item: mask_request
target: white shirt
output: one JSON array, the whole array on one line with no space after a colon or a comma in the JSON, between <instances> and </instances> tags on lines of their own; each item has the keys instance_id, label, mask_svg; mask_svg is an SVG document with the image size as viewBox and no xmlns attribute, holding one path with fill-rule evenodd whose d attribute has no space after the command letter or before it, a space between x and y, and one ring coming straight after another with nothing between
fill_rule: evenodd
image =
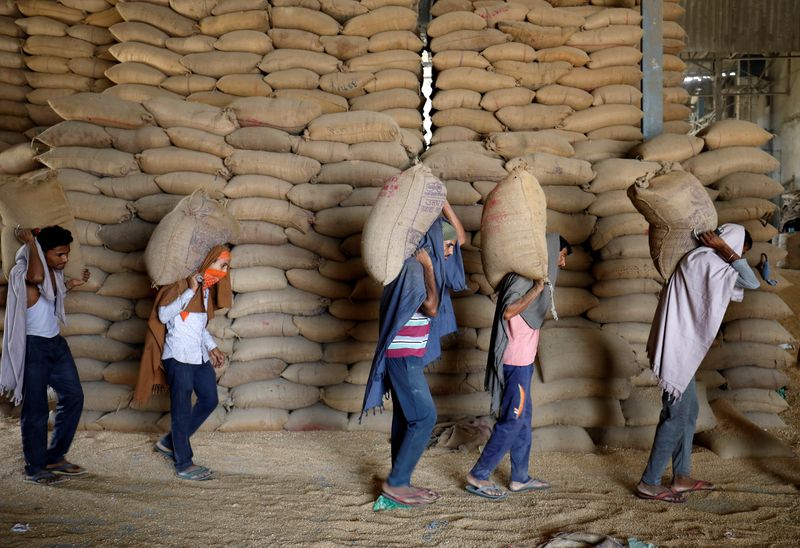
<instances>
[{"instance_id":1,"label":"white shirt","mask_svg":"<svg viewBox=\"0 0 800 548\"><path fill-rule=\"evenodd\" d=\"M26 310L26 334L36 336L48 338L53 338L59 334L59 328L55 312L56 302L48 300L41 294L35 304Z\"/></svg>"},{"instance_id":2,"label":"white shirt","mask_svg":"<svg viewBox=\"0 0 800 548\"><path fill-rule=\"evenodd\" d=\"M168 305L159 307L158 314L160 321L165 324L167 329L162 359L172 358L180 362L190 364L201 364L209 361L209 352L217 346L207 329L207 314L203 312L190 312L184 321L180 314L192 299L194 292L188 287L177 299ZM203 289L204 306L208 306L208 289Z\"/></svg>"}]
</instances>

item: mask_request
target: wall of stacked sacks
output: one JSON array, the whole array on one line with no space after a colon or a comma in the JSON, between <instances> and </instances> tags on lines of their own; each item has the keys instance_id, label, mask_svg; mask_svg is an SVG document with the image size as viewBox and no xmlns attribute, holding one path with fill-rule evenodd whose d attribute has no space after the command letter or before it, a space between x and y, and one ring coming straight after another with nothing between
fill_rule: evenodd
<instances>
[{"instance_id":1,"label":"wall of stacked sacks","mask_svg":"<svg viewBox=\"0 0 800 548\"><path fill-rule=\"evenodd\" d=\"M34 176L43 165L56 170L74 214L82 254L93 277L67 299L68 337L87 394L82 428L155 432L169 428L168 398L154 398L145 409L129 407L152 293L141 257L157 221L197 188L224 201L242 226L242 237L232 253L234 306L208 326L231 362L217 373L221 405L202 428L223 431L327 428L388 430L392 410L357 421L377 334L379 286L369 279L360 260L361 229L384 181L408 167L418 155L447 185L449 198L470 236L463 253L470 290L453 299L460 330L445 341L442 359L427 375L441 418L485 414L489 404L482 384L495 305L480 260L480 219L484 197L515 165L524 164L539 178L548 199L548 230L560 232L576 247L555 291L559 322L547 321L533 396L536 442L541 449L591 451L597 443L633 447L649 446L661 402L647 370L644 346L662 280L650 258L644 221L624 192L638 177L656 172L664 162L683 162L688 171L707 162L703 139L689 136L679 50L685 46L678 2L664 2L665 135L642 145L640 12L634 0L519 0L515 2L443 0L434 3L426 35L434 66L433 144L423 153L420 83L423 42L417 30L417 4L401 0L254 0L129 2L3 1L0 33L24 45L0 60L17 66L0 71L4 109L16 109L0 140L10 145L0 159L14 159L12 173ZM790 358L776 345L790 341L777 322L784 313L769 288L730 310L721 345L710 353L702 375L711 399L724 397L763 422L778 425L779 404L772 392ZM745 221L764 251L772 234L759 221L777 187L755 173L766 174L775 167L760 156L729 175L697 177L720 197L720 220ZM63 32L64 47L43 51L31 37ZM701 389L700 431L714 426L714 418Z\"/></svg>"}]
</instances>

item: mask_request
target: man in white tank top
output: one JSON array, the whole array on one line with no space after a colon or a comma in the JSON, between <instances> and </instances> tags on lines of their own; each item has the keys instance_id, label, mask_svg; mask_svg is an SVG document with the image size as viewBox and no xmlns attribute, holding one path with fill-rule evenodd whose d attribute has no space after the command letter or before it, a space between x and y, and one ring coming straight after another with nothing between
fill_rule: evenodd
<instances>
[{"instance_id":1,"label":"man in white tank top","mask_svg":"<svg viewBox=\"0 0 800 548\"><path fill-rule=\"evenodd\" d=\"M48 300L40 289L48 276L53 287L63 283L67 291L88 281L89 271L84 269L82 279L71 279L64 283L62 273L68 261L72 237L70 232L58 226L43 228L35 238L30 230L17 230L18 239L29 248L28 270L25 277L27 304L25 319L26 329L26 345L21 422L22 446L25 459L26 481L42 485L53 485L62 481L65 476L76 476L86 473L85 469L69 462L65 458L76 432L83 406L83 394L75 363L67 343L61 335L57 319L58 295L65 292L55 290L56 300ZM54 389L58 397L53 435L48 446L48 385ZM46 264L42 264L36 245L37 240L44 254Z\"/></svg>"}]
</instances>

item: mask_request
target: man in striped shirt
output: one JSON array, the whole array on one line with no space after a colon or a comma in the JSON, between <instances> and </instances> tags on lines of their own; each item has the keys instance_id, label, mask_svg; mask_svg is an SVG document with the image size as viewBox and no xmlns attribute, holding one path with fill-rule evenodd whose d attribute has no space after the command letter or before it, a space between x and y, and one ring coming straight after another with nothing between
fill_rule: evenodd
<instances>
[{"instance_id":1,"label":"man in striped shirt","mask_svg":"<svg viewBox=\"0 0 800 548\"><path fill-rule=\"evenodd\" d=\"M457 219L445 209L445 215L448 220L455 218L453 225L443 220L437 221L423 240L423 244L417 252L406 260L398 277L385 288L381 303L381 319L380 338L365 394L364 411L382 406L384 394L390 392L393 405L391 440L392 469L382 487L383 495L399 503L411 506L428 504L440 498L437 492L411 485L411 476L427 445L437 417L436 410L423 370L431 358L428 351L441 330L437 331L434 324L445 311L441 310L443 289L444 261L451 257L462 239L463 229Z\"/></svg>"}]
</instances>

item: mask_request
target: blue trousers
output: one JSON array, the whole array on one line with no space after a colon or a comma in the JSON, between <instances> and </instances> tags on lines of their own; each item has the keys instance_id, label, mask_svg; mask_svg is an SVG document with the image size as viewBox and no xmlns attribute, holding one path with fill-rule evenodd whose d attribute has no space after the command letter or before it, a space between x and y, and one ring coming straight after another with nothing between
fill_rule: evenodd
<instances>
[{"instance_id":1,"label":"blue trousers","mask_svg":"<svg viewBox=\"0 0 800 548\"><path fill-rule=\"evenodd\" d=\"M185 364L169 357L163 361L170 389L171 432L165 435L161 441L167 447L172 449L176 469L179 473L192 465L193 454L189 439L205 421L217 406L218 402L215 373L209 362L201 364ZM193 391L197 396L196 404L192 406L191 398Z\"/></svg>"},{"instance_id":2,"label":"blue trousers","mask_svg":"<svg viewBox=\"0 0 800 548\"><path fill-rule=\"evenodd\" d=\"M667 464L671 457L672 463L673 475L680 475L689 476L691 468L691 458L692 444L699 407L694 379L692 379L680 400L675 401L665 391L662 396L662 409L649 459L642 478L642 482L653 485L660 484L662 476Z\"/></svg>"},{"instance_id":3,"label":"blue trousers","mask_svg":"<svg viewBox=\"0 0 800 548\"><path fill-rule=\"evenodd\" d=\"M391 393L393 400L393 417L391 435L391 446L392 468L386 481L392 487L409 487L412 473L428 444L437 416L430 390L424 375L424 366L415 358L388 358L387 369L391 385Z\"/></svg>"},{"instance_id":4,"label":"blue trousers","mask_svg":"<svg viewBox=\"0 0 800 548\"><path fill-rule=\"evenodd\" d=\"M505 389L501 399L500 415L494 427L490 438L470 473L478 480L487 480L507 452L510 452L511 468L511 480L522 483L526 482L531 478L528 474L532 438L531 434L532 406L530 395L530 388L533 370L533 365L525 366L516 366L504 365Z\"/></svg>"},{"instance_id":5,"label":"blue trousers","mask_svg":"<svg viewBox=\"0 0 800 548\"><path fill-rule=\"evenodd\" d=\"M26 474L31 476L43 470L46 465L60 462L68 452L78 426L83 406L84 398L76 366L69 348L64 338L59 335L49 338L30 335L26 339L26 352L23 385L23 400L21 412L21 431L23 452L26 464L25 469ZM54 389L58 397L53 434L49 446L47 442L49 412L47 390L48 385Z\"/></svg>"}]
</instances>

